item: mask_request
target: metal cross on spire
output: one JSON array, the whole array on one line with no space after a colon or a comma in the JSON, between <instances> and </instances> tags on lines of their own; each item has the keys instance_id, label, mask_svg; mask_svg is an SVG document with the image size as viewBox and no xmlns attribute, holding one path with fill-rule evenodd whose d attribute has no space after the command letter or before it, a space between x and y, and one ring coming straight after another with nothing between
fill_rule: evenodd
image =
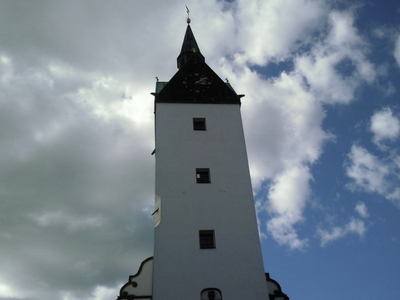
<instances>
[{"instance_id":1,"label":"metal cross on spire","mask_svg":"<svg viewBox=\"0 0 400 300\"><path fill-rule=\"evenodd\" d=\"M190 24L191 21L189 16L190 12L189 8L185 5L187 12L187 24Z\"/></svg>"}]
</instances>

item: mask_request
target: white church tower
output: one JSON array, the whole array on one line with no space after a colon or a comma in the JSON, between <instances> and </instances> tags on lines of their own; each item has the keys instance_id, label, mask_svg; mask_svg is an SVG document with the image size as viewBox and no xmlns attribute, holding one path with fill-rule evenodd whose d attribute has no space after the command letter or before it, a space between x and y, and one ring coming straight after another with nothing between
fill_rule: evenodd
<instances>
[{"instance_id":1,"label":"white church tower","mask_svg":"<svg viewBox=\"0 0 400 300\"><path fill-rule=\"evenodd\" d=\"M156 204L154 214L155 235L154 240L154 256L144 261L136 275L130 276L129 282L121 288L119 299L186 300L253 300L288 299L281 291L279 285L274 280L267 281L262 258L240 109L242 95L238 95L228 83L221 80L211 68L206 64L194 37L189 20L181 51L177 59L178 71L169 82L157 82L155 95L155 114ZM267 290L276 283L275 295Z\"/></svg>"}]
</instances>

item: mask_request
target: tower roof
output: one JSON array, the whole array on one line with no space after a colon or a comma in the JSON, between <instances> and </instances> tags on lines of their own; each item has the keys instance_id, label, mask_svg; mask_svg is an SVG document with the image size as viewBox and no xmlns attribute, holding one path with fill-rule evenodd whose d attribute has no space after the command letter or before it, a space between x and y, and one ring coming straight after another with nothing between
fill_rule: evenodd
<instances>
[{"instance_id":1,"label":"tower roof","mask_svg":"<svg viewBox=\"0 0 400 300\"><path fill-rule=\"evenodd\" d=\"M177 59L177 65L179 69L181 68L184 63L188 60L193 53L198 53L203 60L205 60L204 56L202 55L198 46L196 40L189 24L188 24L184 38L182 46L181 51Z\"/></svg>"},{"instance_id":2,"label":"tower roof","mask_svg":"<svg viewBox=\"0 0 400 300\"><path fill-rule=\"evenodd\" d=\"M237 95L229 83L225 82L206 64L204 56L201 53L189 24L186 31L181 51L177 60L179 69L169 82L157 82L156 87L156 93L152 93L155 97L155 102L174 103L193 103L226 104L240 104L240 98L245 95Z\"/></svg>"}]
</instances>

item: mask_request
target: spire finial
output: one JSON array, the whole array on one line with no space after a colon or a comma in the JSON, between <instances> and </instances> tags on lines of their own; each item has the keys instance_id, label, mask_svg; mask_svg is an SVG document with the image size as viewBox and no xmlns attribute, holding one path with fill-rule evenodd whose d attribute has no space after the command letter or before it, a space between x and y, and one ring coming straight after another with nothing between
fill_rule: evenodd
<instances>
[{"instance_id":1,"label":"spire finial","mask_svg":"<svg viewBox=\"0 0 400 300\"><path fill-rule=\"evenodd\" d=\"M190 12L189 8L185 5L187 12L187 24L190 24L191 21L189 16Z\"/></svg>"}]
</instances>

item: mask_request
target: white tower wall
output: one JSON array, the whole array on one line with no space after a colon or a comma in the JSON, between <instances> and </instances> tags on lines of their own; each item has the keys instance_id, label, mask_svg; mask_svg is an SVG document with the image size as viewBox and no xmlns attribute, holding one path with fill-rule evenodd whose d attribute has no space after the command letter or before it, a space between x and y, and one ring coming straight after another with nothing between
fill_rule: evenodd
<instances>
[{"instance_id":1,"label":"white tower wall","mask_svg":"<svg viewBox=\"0 0 400 300\"><path fill-rule=\"evenodd\" d=\"M153 282L153 300L177 300L200 299L201 291L208 288L214 288L221 291L223 299L235 300L268 299L267 284L264 274L251 184L239 104L156 103L156 194L161 203L160 209L155 213L160 220L155 230ZM215 249L199 249L199 230L215 230ZM196 168L209 168L211 183L196 183ZM198 131L193 129L193 118L206 118L206 131Z\"/></svg>"}]
</instances>

